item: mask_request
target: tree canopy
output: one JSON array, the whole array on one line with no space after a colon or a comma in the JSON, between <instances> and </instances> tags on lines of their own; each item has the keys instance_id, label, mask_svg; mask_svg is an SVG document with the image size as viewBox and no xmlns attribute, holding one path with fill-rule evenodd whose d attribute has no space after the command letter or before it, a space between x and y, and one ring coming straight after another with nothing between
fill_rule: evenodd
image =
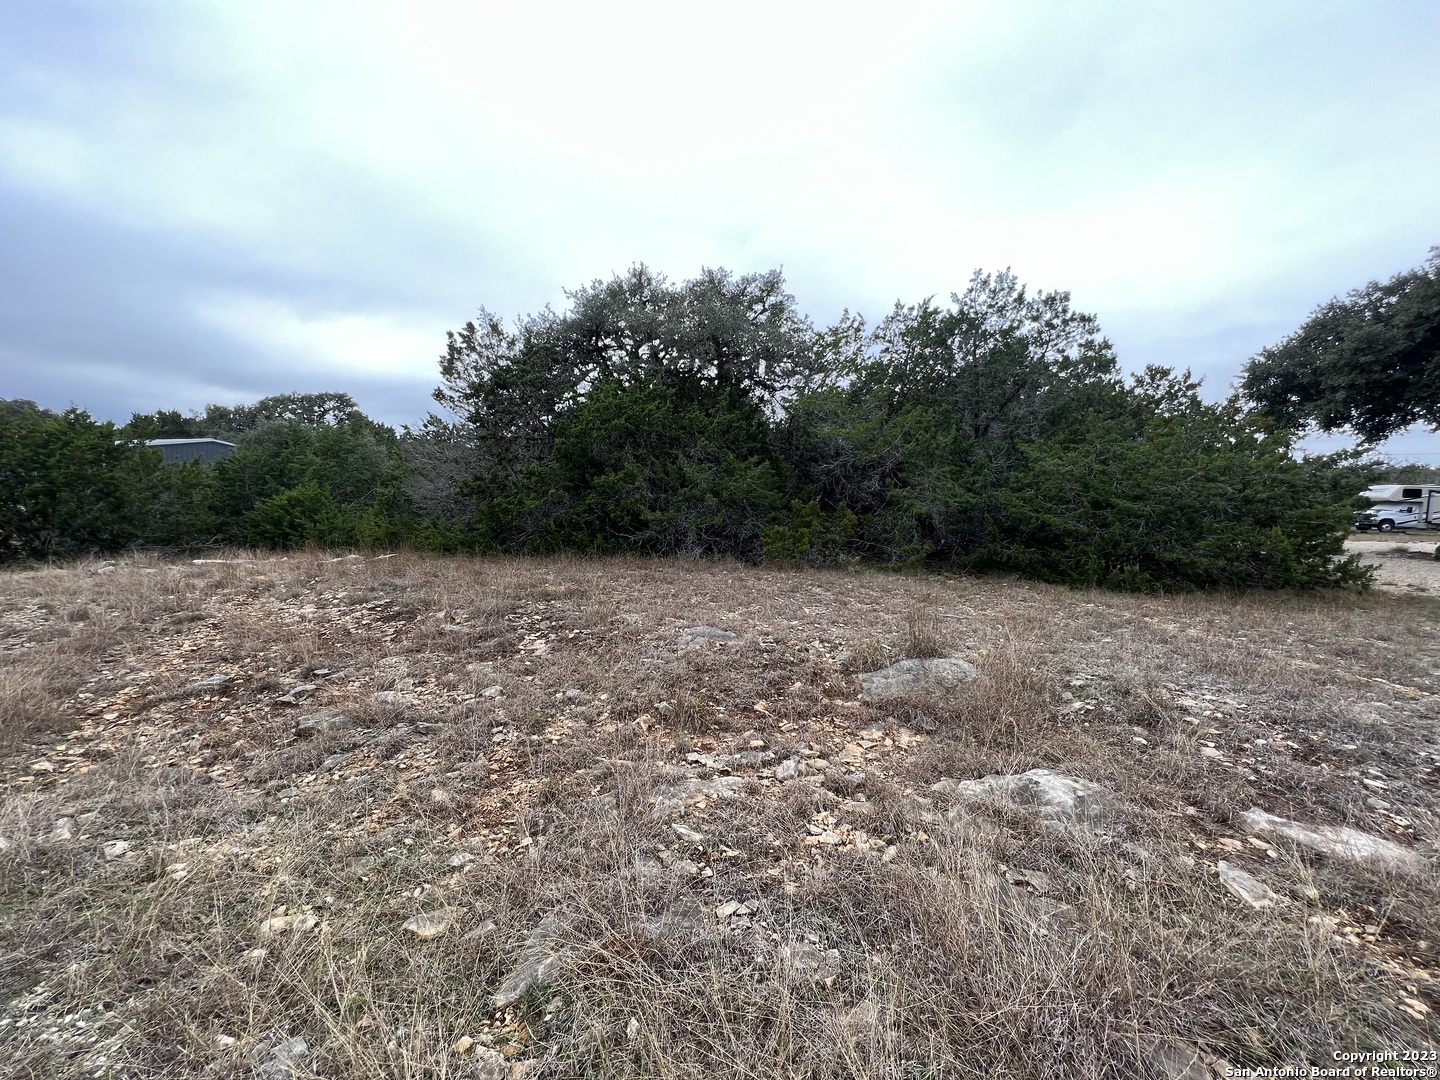
<instances>
[{"instance_id":1,"label":"tree canopy","mask_svg":"<svg viewBox=\"0 0 1440 1080\"><path fill-rule=\"evenodd\" d=\"M1074 585L1151 589L1337 586L1366 580L1367 572L1342 553L1354 494L1368 480L1342 457L1296 457L1293 430L1234 402L1205 403L1188 374L1157 367L1126 380L1095 316L1074 309L1066 292L1030 292L1012 273L977 274L946 302L899 303L874 326L850 312L818 331L798 310L779 272L739 275L713 268L678 283L640 266L567 294L567 304L506 323L486 310L448 336L434 399L446 410L398 433L367 418L346 393L279 394L251 404L137 414L120 430L72 410L61 416L18 401L0 408L0 558L39 558L145 544L178 547L225 543L274 548L409 544L426 550L714 556L838 565L998 570ZM165 465L145 439L216 436L236 443L234 454L211 465ZM1416 303L1414 286L1391 306Z\"/></svg>"},{"instance_id":2,"label":"tree canopy","mask_svg":"<svg viewBox=\"0 0 1440 1080\"><path fill-rule=\"evenodd\" d=\"M1296 332L1277 345L1265 349L1248 363L1243 376L1242 393L1282 425L1298 428L1313 426L1326 432L1349 427L1364 441L1379 441L1419 421L1440 430L1440 248L1434 248L1424 266L1399 273L1384 283L1374 281L1320 306Z\"/></svg>"}]
</instances>

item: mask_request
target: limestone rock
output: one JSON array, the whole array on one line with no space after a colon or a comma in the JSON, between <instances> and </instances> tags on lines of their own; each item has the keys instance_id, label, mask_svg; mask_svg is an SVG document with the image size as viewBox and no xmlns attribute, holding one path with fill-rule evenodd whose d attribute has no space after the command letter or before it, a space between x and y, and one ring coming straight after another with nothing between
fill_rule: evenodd
<instances>
[{"instance_id":1,"label":"limestone rock","mask_svg":"<svg viewBox=\"0 0 1440 1080\"><path fill-rule=\"evenodd\" d=\"M719 776L708 779L690 779L660 786L655 789L652 819L660 821L679 815L689 804L702 800L731 799L740 797L746 780L742 777L728 776Z\"/></svg>"},{"instance_id":2,"label":"limestone rock","mask_svg":"<svg viewBox=\"0 0 1440 1080\"><path fill-rule=\"evenodd\" d=\"M812 943L801 941L781 945L777 953L781 977L790 985L824 984L829 986L841 973L841 958L838 949L822 950Z\"/></svg>"},{"instance_id":3,"label":"limestone rock","mask_svg":"<svg viewBox=\"0 0 1440 1080\"><path fill-rule=\"evenodd\" d=\"M1252 808L1241 815L1242 822L1254 832L1280 837L1310 850L1351 862L1399 870L1418 871L1424 864L1419 854L1392 841L1345 826L1308 826L1295 821L1267 813L1257 808Z\"/></svg>"},{"instance_id":4,"label":"limestone rock","mask_svg":"<svg viewBox=\"0 0 1440 1080\"><path fill-rule=\"evenodd\" d=\"M297 736L303 737L342 729L351 725L352 721L348 715L337 709L326 709L299 717L296 721L295 732Z\"/></svg>"},{"instance_id":5,"label":"limestone rock","mask_svg":"<svg viewBox=\"0 0 1440 1080\"><path fill-rule=\"evenodd\" d=\"M444 911L432 911L417 915L405 921L402 925L402 929L412 932L421 940L430 940L443 935L450 925L450 916Z\"/></svg>"},{"instance_id":6,"label":"limestone rock","mask_svg":"<svg viewBox=\"0 0 1440 1080\"><path fill-rule=\"evenodd\" d=\"M1234 894L1254 908L1261 909L1272 907L1280 898L1266 885L1243 869L1225 860L1218 860L1217 869L1221 882Z\"/></svg>"},{"instance_id":7,"label":"limestone rock","mask_svg":"<svg viewBox=\"0 0 1440 1080\"><path fill-rule=\"evenodd\" d=\"M875 672L858 675L863 700L870 702L883 701L897 696L917 694L941 688L950 690L976 678L977 672L972 664L957 658L940 658L936 659L907 659Z\"/></svg>"},{"instance_id":8,"label":"limestone rock","mask_svg":"<svg viewBox=\"0 0 1440 1080\"><path fill-rule=\"evenodd\" d=\"M49 841L54 842L68 841L74 837L74 818L69 816L62 816L56 820L49 835Z\"/></svg>"},{"instance_id":9,"label":"limestone rock","mask_svg":"<svg viewBox=\"0 0 1440 1080\"><path fill-rule=\"evenodd\" d=\"M726 643L733 642L738 639L738 635L730 631L707 625L701 625L686 628L681 631L681 645L688 647L701 647L708 642Z\"/></svg>"},{"instance_id":10,"label":"limestone rock","mask_svg":"<svg viewBox=\"0 0 1440 1080\"><path fill-rule=\"evenodd\" d=\"M482 690L480 696L487 699L498 699L504 696L503 687L497 684L488 687Z\"/></svg>"},{"instance_id":11,"label":"limestone rock","mask_svg":"<svg viewBox=\"0 0 1440 1080\"><path fill-rule=\"evenodd\" d=\"M1142 1036L1139 1041L1139 1054L1143 1062L1149 1066L1151 1074L1164 1080L1213 1080L1217 1073L1209 1067L1198 1050L1189 1044L1177 1039L1163 1039L1153 1036Z\"/></svg>"},{"instance_id":12,"label":"limestone rock","mask_svg":"<svg viewBox=\"0 0 1440 1080\"><path fill-rule=\"evenodd\" d=\"M547 984L563 968L563 958L559 951L560 922L553 916L546 916L530 934L520 952L517 965L506 977L493 999L494 1009L503 1009L517 1001L532 988Z\"/></svg>"},{"instance_id":13,"label":"limestone rock","mask_svg":"<svg viewBox=\"0 0 1440 1080\"><path fill-rule=\"evenodd\" d=\"M488 1047L477 1047L473 1070L468 1074L478 1080L509 1080L511 1073L511 1063L500 1053Z\"/></svg>"},{"instance_id":14,"label":"limestone rock","mask_svg":"<svg viewBox=\"0 0 1440 1080\"><path fill-rule=\"evenodd\" d=\"M418 698L415 694L401 691L387 690L372 693L372 699L378 703L398 707L412 705L418 702Z\"/></svg>"},{"instance_id":15,"label":"limestone rock","mask_svg":"<svg viewBox=\"0 0 1440 1080\"><path fill-rule=\"evenodd\" d=\"M1105 788L1084 779L1062 775L1046 769L1034 769L1022 774L993 775L980 779L965 781L945 779L931 786L933 791L971 801L995 797L1031 808L1044 820L1060 824L1100 825L1111 819L1119 810L1119 803Z\"/></svg>"},{"instance_id":16,"label":"limestone rock","mask_svg":"<svg viewBox=\"0 0 1440 1080\"><path fill-rule=\"evenodd\" d=\"M311 1049L305 1039L299 1036L268 1046L258 1045L250 1052L256 1075L261 1080L289 1080L306 1074L302 1064Z\"/></svg>"},{"instance_id":17,"label":"limestone rock","mask_svg":"<svg viewBox=\"0 0 1440 1080\"><path fill-rule=\"evenodd\" d=\"M291 705L298 705L303 699L319 688L318 684L311 684L307 683L294 686L288 693L277 699L279 703Z\"/></svg>"},{"instance_id":18,"label":"limestone rock","mask_svg":"<svg viewBox=\"0 0 1440 1080\"><path fill-rule=\"evenodd\" d=\"M110 861L122 857L129 852L130 848L129 842L122 840L117 840L106 843L102 848L102 852L106 861Z\"/></svg>"},{"instance_id":19,"label":"limestone rock","mask_svg":"<svg viewBox=\"0 0 1440 1080\"><path fill-rule=\"evenodd\" d=\"M285 932L300 933L318 926L320 922L319 918L309 912L303 912L273 917L262 921L259 928L260 938L269 938Z\"/></svg>"}]
</instances>

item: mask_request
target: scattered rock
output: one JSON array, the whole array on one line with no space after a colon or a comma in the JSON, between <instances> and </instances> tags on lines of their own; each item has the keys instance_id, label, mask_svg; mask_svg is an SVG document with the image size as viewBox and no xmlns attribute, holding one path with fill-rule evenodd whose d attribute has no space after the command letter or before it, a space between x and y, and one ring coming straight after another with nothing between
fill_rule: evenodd
<instances>
[{"instance_id":1,"label":"scattered rock","mask_svg":"<svg viewBox=\"0 0 1440 1080\"><path fill-rule=\"evenodd\" d=\"M373 692L372 699L381 704L399 707L417 704L418 699L417 695L407 692L390 690Z\"/></svg>"},{"instance_id":2,"label":"scattered rock","mask_svg":"<svg viewBox=\"0 0 1440 1080\"><path fill-rule=\"evenodd\" d=\"M467 851L462 851L450 856L447 860L447 866L454 868L460 868L475 860L476 856L472 853Z\"/></svg>"},{"instance_id":3,"label":"scattered rock","mask_svg":"<svg viewBox=\"0 0 1440 1080\"><path fill-rule=\"evenodd\" d=\"M421 940L430 940L443 935L450 925L451 920L449 914L442 910L438 910L419 914L405 921L402 925L402 929L412 932Z\"/></svg>"},{"instance_id":4,"label":"scattered rock","mask_svg":"<svg viewBox=\"0 0 1440 1080\"><path fill-rule=\"evenodd\" d=\"M4 836L0 836L0 853L7 851L14 846L14 841L9 838Z\"/></svg>"},{"instance_id":5,"label":"scattered rock","mask_svg":"<svg viewBox=\"0 0 1440 1080\"><path fill-rule=\"evenodd\" d=\"M299 933L312 929L320 924L320 919L312 913L303 912L272 917L261 922L259 929L260 938L272 937L285 932Z\"/></svg>"},{"instance_id":6,"label":"scattered rock","mask_svg":"<svg viewBox=\"0 0 1440 1080\"><path fill-rule=\"evenodd\" d=\"M472 634L476 632L476 628L468 625L458 624L446 624L441 627L443 632L454 634Z\"/></svg>"},{"instance_id":7,"label":"scattered rock","mask_svg":"<svg viewBox=\"0 0 1440 1080\"><path fill-rule=\"evenodd\" d=\"M462 935L462 940L469 941L478 940L496 931L497 925L494 920L487 919Z\"/></svg>"},{"instance_id":8,"label":"scattered rock","mask_svg":"<svg viewBox=\"0 0 1440 1080\"><path fill-rule=\"evenodd\" d=\"M965 781L944 779L931 786L933 791L971 801L995 797L1032 808L1046 821L1062 824L1099 825L1111 819L1119 810L1119 803L1105 788L1086 780L1055 773L1045 769L1034 769L1022 774L991 775L981 779Z\"/></svg>"},{"instance_id":9,"label":"scattered rock","mask_svg":"<svg viewBox=\"0 0 1440 1080\"><path fill-rule=\"evenodd\" d=\"M49 841L54 842L68 841L74 837L74 818L67 816L62 816L56 820L49 835Z\"/></svg>"},{"instance_id":10,"label":"scattered rock","mask_svg":"<svg viewBox=\"0 0 1440 1080\"><path fill-rule=\"evenodd\" d=\"M703 843L705 839L704 834L693 828L682 823L674 822L670 826L677 836L686 843L698 845Z\"/></svg>"},{"instance_id":11,"label":"scattered rock","mask_svg":"<svg viewBox=\"0 0 1440 1080\"><path fill-rule=\"evenodd\" d=\"M560 923L554 916L547 916L532 930L520 952L517 965L506 977L493 999L494 1009L503 1009L517 1001L532 988L547 984L563 968L563 958L558 950Z\"/></svg>"},{"instance_id":12,"label":"scattered rock","mask_svg":"<svg viewBox=\"0 0 1440 1080\"><path fill-rule=\"evenodd\" d=\"M213 690L225 685L231 681L231 676L224 674L215 674L192 684L186 689L186 693L198 694Z\"/></svg>"},{"instance_id":13,"label":"scattered rock","mask_svg":"<svg viewBox=\"0 0 1440 1080\"><path fill-rule=\"evenodd\" d=\"M107 862L122 857L128 853L131 846L128 841L120 840L117 840L106 843L102 848L103 856Z\"/></svg>"},{"instance_id":14,"label":"scattered rock","mask_svg":"<svg viewBox=\"0 0 1440 1080\"><path fill-rule=\"evenodd\" d=\"M766 750L749 750L731 754L690 752L686 754L686 761L715 771L726 772L739 768L752 768L773 761L775 757L773 752Z\"/></svg>"},{"instance_id":15,"label":"scattered rock","mask_svg":"<svg viewBox=\"0 0 1440 1080\"><path fill-rule=\"evenodd\" d=\"M625 1030L625 1037L627 1042L634 1042L640 1034L641 1026L637 1017L631 1017L627 1022Z\"/></svg>"},{"instance_id":16,"label":"scattered rock","mask_svg":"<svg viewBox=\"0 0 1440 1080\"><path fill-rule=\"evenodd\" d=\"M1252 808L1241 815L1242 822L1253 831L1281 837L1311 850L1351 862L1401 870L1418 871L1424 862L1418 854L1389 840L1344 826L1308 826L1295 821L1267 813L1257 808Z\"/></svg>"},{"instance_id":17,"label":"scattered rock","mask_svg":"<svg viewBox=\"0 0 1440 1080\"><path fill-rule=\"evenodd\" d=\"M295 787L287 787L282 789L277 793L277 797L283 800L288 800L298 797L301 793L299 789Z\"/></svg>"},{"instance_id":18,"label":"scattered rock","mask_svg":"<svg viewBox=\"0 0 1440 1080\"><path fill-rule=\"evenodd\" d=\"M276 700L280 703L291 705L297 705L310 694L319 689L318 684L305 683L295 686L288 692Z\"/></svg>"},{"instance_id":19,"label":"scattered rock","mask_svg":"<svg viewBox=\"0 0 1440 1080\"><path fill-rule=\"evenodd\" d=\"M466 672L474 674L492 674L494 670L494 662L473 662L466 665Z\"/></svg>"},{"instance_id":20,"label":"scattered rock","mask_svg":"<svg viewBox=\"0 0 1440 1080\"><path fill-rule=\"evenodd\" d=\"M957 658L940 658L936 659L907 659L875 672L858 675L863 700L870 702L881 701L898 696L916 694L934 690L937 686L946 689L953 689L977 677L977 672L972 664Z\"/></svg>"},{"instance_id":21,"label":"scattered rock","mask_svg":"<svg viewBox=\"0 0 1440 1080\"><path fill-rule=\"evenodd\" d=\"M257 1045L250 1054L255 1066L256 1075L262 1080L287 1080L302 1075L302 1063L310 1049L305 1039L299 1036L271 1046Z\"/></svg>"},{"instance_id":22,"label":"scattered rock","mask_svg":"<svg viewBox=\"0 0 1440 1080\"><path fill-rule=\"evenodd\" d=\"M686 628L681 631L681 644L685 647L703 647L705 643L710 642L723 643L732 642L738 639L738 635L729 631L709 625L700 625Z\"/></svg>"},{"instance_id":23,"label":"scattered rock","mask_svg":"<svg viewBox=\"0 0 1440 1080\"><path fill-rule=\"evenodd\" d=\"M508 1059L500 1053L487 1047L479 1047L476 1051L476 1056L473 1070L468 1074L478 1080L508 1080L511 1076L511 1065Z\"/></svg>"},{"instance_id":24,"label":"scattered rock","mask_svg":"<svg viewBox=\"0 0 1440 1080\"><path fill-rule=\"evenodd\" d=\"M1273 890L1243 869L1225 860L1218 860L1217 869L1221 882L1234 894L1254 908L1261 909L1272 907L1280 898Z\"/></svg>"},{"instance_id":25,"label":"scattered rock","mask_svg":"<svg viewBox=\"0 0 1440 1080\"><path fill-rule=\"evenodd\" d=\"M1222 759L1224 756L1223 752L1214 747L1208 746L1202 746L1197 749L1197 754L1202 757L1209 759Z\"/></svg>"},{"instance_id":26,"label":"scattered rock","mask_svg":"<svg viewBox=\"0 0 1440 1080\"><path fill-rule=\"evenodd\" d=\"M348 762L352 755L350 752L339 752L326 757L320 767L322 772L331 772Z\"/></svg>"},{"instance_id":27,"label":"scattered rock","mask_svg":"<svg viewBox=\"0 0 1440 1080\"><path fill-rule=\"evenodd\" d=\"M467 1035L460 1038L452 1047L452 1052L458 1055L463 1055L469 1052L471 1048L475 1045L475 1040Z\"/></svg>"},{"instance_id":28,"label":"scattered rock","mask_svg":"<svg viewBox=\"0 0 1440 1080\"><path fill-rule=\"evenodd\" d=\"M337 709L327 709L299 717L296 721L295 732L298 738L343 729L354 723L349 715Z\"/></svg>"},{"instance_id":29,"label":"scattered rock","mask_svg":"<svg viewBox=\"0 0 1440 1080\"><path fill-rule=\"evenodd\" d=\"M584 691L577 688L567 688L561 692L561 697L564 701L571 702L580 702L585 696Z\"/></svg>"},{"instance_id":30,"label":"scattered rock","mask_svg":"<svg viewBox=\"0 0 1440 1080\"><path fill-rule=\"evenodd\" d=\"M659 914L642 916L629 921L627 927L631 933L651 941L672 940L693 940L704 935L707 930L706 912L695 901L681 897Z\"/></svg>"},{"instance_id":31,"label":"scattered rock","mask_svg":"<svg viewBox=\"0 0 1440 1080\"><path fill-rule=\"evenodd\" d=\"M832 985L842 969L839 949L822 950L812 943L801 941L781 945L777 953L781 976L785 982L793 986L819 984Z\"/></svg>"},{"instance_id":32,"label":"scattered rock","mask_svg":"<svg viewBox=\"0 0 1440 1080\"><path fill-rule=\"evenodd\" d=\"M1142 1036L1138 1041L1138 1051L1141 1059L1149 1068L1150 1074L1165 1080L1213 1080L1216 1074L1206 1063L1200 1052L1188 1043L1174 1039L1163 1039L1153 1036Z\"/></svg>"},{"instance_id":33,"label":"scattered rock","mask_svg":"<svg viewBox=\"0 0 1440 1080\"><path fill-rule=\"evenodd\" d=\"M504 691L502 685L496 684L483 689L480 694L481 698L492 699L498 699L504 696Z\"/></svg>"},{"instance_id":34,"label":"scattered rock","mask_svg":"<svg viewBox=\"0 0 1440 1080\"><path fill-rule=\"evenodd\" d=\"M719 776L708 779L690 779L660 786L655 789L652 817L657 821L676 816L684 810L686 806L703 800L739 798L742 794L741 789L746 782L745 778L732 776Z\"/></svg>"}]
</instances>

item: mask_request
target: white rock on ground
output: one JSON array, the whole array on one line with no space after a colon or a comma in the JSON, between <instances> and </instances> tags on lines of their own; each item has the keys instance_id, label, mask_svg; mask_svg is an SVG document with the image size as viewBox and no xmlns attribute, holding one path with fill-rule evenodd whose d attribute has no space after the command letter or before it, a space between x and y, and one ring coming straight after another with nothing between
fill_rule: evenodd
<instances>
[{"instance_id":1,"label":"white rock on ground","mask_svg":"<svg viewBox=\"0 0 1440 1080\"><path fill-rule=\"evenodd\" d=\"M1262 909L1274 906L1280 898L1273 890L1243 869L1225 860L1220 860L1217 864L1217 869L1220 880L1232 893L1256 909Z\"/></svg>"},{"instance_id":2,"label":"white rock on ground","mask_svg":"<svg viewBox=\"0 0 1440 1080\"><path fill-rule=\"evenodd\" d=\"M315 915L306 912L272 917L261 922L259 929L260 937L266 938L289 931L299 933L313 928L319 925L320 921Z\"/></svg>"},{"instance_id":3,"label":"white rock on ground","mask_svg":"<svg viewBox=\"0 0 1440 1080\"><path fill-rule=\"evenodd\" d=\"M74 818L67 816L62 816L56 820L48 839L53 842L58 842L72 839L74 835Z\"/></svg>"},{"instance_id":4,"label":"white rock on ground","mask_svg":"<svg viewBox=\"0 0 1440 1080\"><path fill-rule=\"evenodd\" d=\"M693 648L703 647L707 642L723 643L734 642L738 637L736 633L708 625L701 625L686 628L681 631L680 639L682 647Z\"/></svg>"},{"instance_id":5,"label":"white rock on ground","mask_svg":"<svg viewBox=\"0 0 1440 1080\"><path fill-rule=\"evenodd\" d=\"M1043 769L1034 769L1022 774L993 775L980 779L965 781L944 779L931 786L933 791L971 801L996 797L1033 809L1045 820L1063 824L1100 825L1111 819L1119 810L1119 803L1108 790L1093 782Z\"/></svg>"},{"instance_id":6,"label":"white rock on ground","mask_svg":"<svg viewBox=\"0 0 1440 1080\"><path fill-rule=\"evenodd\" d=\"M449 915L443 911L433 911L419 914L405 921L402 925L402 929L412 932L422 940L430 940L440 936L447 930L450 924Z\"/></svg>"},{"instance_id":7,"label":"white rock on ground","mask_svg":"<svg viewBox=\"0 0 1440 1080\"><path fill-rule=\"evenodd\" d=\"M940 658L936 659L907 659L875 672L858 675L863 700L870 702L881 701L898 696L922 693L936 688L953 689L977 677L977 672L972 664L957 658Z\"/></svg>"},{"instance_id":8,"label":"white rock on ground","mask_svg":"<svg viewBox=\"0 0 1440 1080\"><path fill-rule=\"evenodd\" d=\"M790 985L829 984L841 973L841 958L838 949L822 950L808 942L794 942L781 945L778 950L777 958L782 978Z\"/></svg>"},{"instance_id":9,"label":"white rock on ground","mask_svg":"<svg viewBox=\"0 0 1440 1080\"><path fill-rule=\"evenodd\" d=\"M305 1039L297 1036L267 1049L263 1047L256 1047L252 1054L256 1075L263 1080L290 1080L305 1074L308 1070L303 1071L302 1062L309 1053L309 1046ZM261 1060L267 1051L270 1055L267 1059Z\"/></svg>"},{"instance_id":10,"label":"white rock on ground","mask_svg":"<svg viewBox=\"0 0 1440 1080\"><path fill-rule=\"evenodd\" d=\"M746 778L733 776L718 776L708 779L691 779L658 786L654 792L653 819L659 821L673 817L683 812L687 804L700 800L731 799L741 797Z\"/></svg>"},{"instance_id":11,"label":"white rock on ground","mask_svg":"<svg viewBox=\"0 0 1440 1080\"><path fill-rule=\"evenodd\" d=\"M348 715L337 709L327 709L299 717L296 721L295 728L296 736L304 736L338 730L350 725L352 721Z\"/></svg>"},{"instance_id":12,"label":"white rock on ground","mask_svg":"<svg viewBox=\"0 0 1440 1080\"><path fill-rule=\"evenodd\" d=\"M122 840L117 840L106 843L102 848L102 853L107 862L121 857L128 853L130 849L129 842Z\"/></svg>"},{"instance_id":13,"label":"white rock on ground","mask_svg":"<svg viewBox=\"0 0 1440 1080\"><path fill-rule=\"evenodd\" d=\"M1415 852L1389 840L1345 826L1311 826L1252 808L1241 815L1242 822L1252 831L1281 837L1307 849L1351 862L1394 869L1416 871L1423 867L1423 859Z\"/></svg>"},{"instance_id":14,"label":"white rock on ground","mask_svg":"<svg viewBox=\"0 0 1440 1080\"><path fill-rule=\"evenodd\" d=\"M558 950L560 923L554 916L546 916L530 934L520 952L518 964L506 977L493 999L494 1009L503 1009L517 1001L531 988L547 984L563 968L563 959Z\"/></svg>"}]
</instances>

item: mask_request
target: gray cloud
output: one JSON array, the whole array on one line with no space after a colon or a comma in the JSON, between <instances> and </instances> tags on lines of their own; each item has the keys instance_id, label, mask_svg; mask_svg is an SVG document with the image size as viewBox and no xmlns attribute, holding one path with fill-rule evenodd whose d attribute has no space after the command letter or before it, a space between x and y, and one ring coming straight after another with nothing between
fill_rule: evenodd
<instances>
[{"instance_id":1,"label":"gray cloud","mask_svg":"<svg viewBox=\"0 0 1440 1080\"><path fill-rule=\"evenodd\" d=\"M252 399L282 390L349 389L378 418L403 423L424 413L445 334L483 305L511 316L563 301L562 290L643 260L676 277L713 264L746 271L782 265L801 305L822 323L847 306L878 317L894 302L960 289L973 268L1011 266L1034 287L1070 289L1078 307L1097 312L1126 364L1192 367L1220 397L1250 354L1283 336L1328 296L1418 263L1440 238L1439 11L1434 5L1150 5L916 6L878 20L872 8L834 8L820 24L801 8L739 3L720 13L675 8L340 4L69 3L0 6L0 396L85 404L98 415Z\"/></svg>"}]
</instances>

